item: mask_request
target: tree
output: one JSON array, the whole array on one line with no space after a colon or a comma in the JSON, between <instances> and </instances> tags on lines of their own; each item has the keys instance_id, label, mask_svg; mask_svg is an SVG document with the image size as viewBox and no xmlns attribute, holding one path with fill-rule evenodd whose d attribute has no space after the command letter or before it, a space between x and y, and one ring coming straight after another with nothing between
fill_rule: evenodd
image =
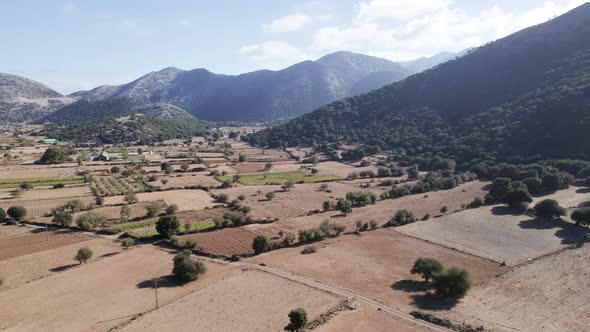
<instances>
[{"instance_id":1,"label":"tree","mask_svg":"<svg viewBox=\"0 0 590 332\"><path fill-rule=\"evenodd\" d=\"M132 192L126 194L123 200L127 203L129 204L133 204L138 202L138 200L136 194Z\"/></svg>"},{"instance_id":2,"label":"tree","mask_svg":"<svg viewBox=\"0 0 590 332\"><path fill-rule=\"evenodd\" d=\"M577 223L575 224L585 227L589 227L590 225L590 207L586 207L586 208L579 209L574 211L571 215L572 220L573 220Z\"/></svg>"},{"instance_id":3,"label":"tree","mask_svg":"<svg viewBox=\"0 0 590 332\"><path fill-rule=\"evenodd\" d=\"M163 170L166 174L170 174L174 172L173 166L172 166L170 162L164 162L160 165L162 172Z\"/></svg>"},{"instance_id":4,"label":"tree","mask_svg":"<svg viewBox=\"0 0 590 332\"><path fill-rule=\"evenodd\" d=\"M352 202L346 199L339 199L337 203L336 208L346 216L348 213L352 212Z\"/></svg>"},{"instance_id":5,"label":"tree","mask_svg":"<svg viewBox=\"0 0 590 332\"><path fill-rule=\"evenodd\" d=\"M507 178L497 177L492 182L491 188L489 193L495 200L500 202L504 201L504 196L508 193L509 189L510 191L511 179Z\"/></svg>"},{"instance_id":6,"label":"tree","mask_svg":"<svg viewBox=\"0 0 590 332\"><path fill-rule=\"evenodd\" d=\"M178 206L176 204L172 204L166 208L166 214L173 215L178 211Z\"/></svg>"},{"instance_id":7,"label":"tree","mask_svg":"<svg viewBox=\"0 0 590 332\"><path fill-rule=\"evenodd\" d=\"M23 190L28 191L33 189L33 185L31 183L27 182L24 182L19 185L19 187Z\"/></svg>"},{"instance_id":8,"label":"tree","mask_svg":"<svg viewBox=\"0 0 590 332\"><path fill-rule=\"evenodd\" d=\"M82 210L83 206L83 204L81 200L72 200L70 201L69 201L63 206L64 210L69 210L72 212L78 212Z\"/></svg>"},{"instance_id":9,"label":"tree","mask_svg":"<svg viewBox=\"0 0 590 332\"><path fill-rule=\"evenodd\" d=\"M559 174L550 173L543 176L542 180L543 186L547 191L555 191L563 189L564 185L564 178Z\"/></svg>"},{"instance_id":10,"label":"tree","mask_svg":"<svg viewBox=\"0 0 590 332\"><path fill-rule=\"evenodd\" d=\"M549 219L553 219L557 218L566 214L565 208L561 207L557 201L552 199L546 199L541 201L534 206L535 214L539 217Z\"/></svg>"},{"instance_id":11,"label":"tree","mask_svg":"<svg viewBox=\"0 0 590 332\"><path fill-rule=\"evenodd\" d=\"M56 211L53 217L53 223L64 226L68 226L72 224L73 220L73 218L72 214L67 212L58 210L59 211Z\"/></svg>"},{"instance_id":12,"label":"tree","mask_svg":"<svg viewBox=\"0 0 590 332\"><path fill-rule=\"evenodd\" d=\"M246 156L241 154L240 154L238 158L238 161L241 162L245 162L246 160Z\"/></svg>"},{"instance_id":13,"label":"tree","mask_svg":"<svg viewBox=\"0 0 590 332\"><path fill-rule=\"evenodd\" d=\"M79 261L80 264L84 264L85 263L93 256L93 252L87 247L83 247L78 250L76 256L73 258L78 261Z\"/></svg>"},{"instance_id":14,"label":"tree","mask_svg":"<svg viewBox=\"0 0 590 332\"><path fill-rule=\"evenodd\" d=\"M7 213L13 220L18 221L22 220L27 214L27 210L22 206L12 206L8 208Z\"/></svg>"},{"instance_id":15,"label":"tree","mask_svg":"<svg viewBox=\"0 0 590 332\"><path fill-rule=\"evenodd\" d=\"M469 272L464 269L454 267L434 275L433 278L432 285L438 295L450 299L458 299L464 297L471 288L471 278Z\"/></svg>"},{"instance_id":16,"label":"tree","mask_svg":"<svg viewBox=\"0 0 590 332\"><path fill-rule=\"evenodd\" d=\"M180 165L180 167L183 172L187 172L190 166L188 165L190 164L184 163Z\"/></svg>"},{"instance_id":17,"label":"tree","mask_svg":"<svg viewBox=\"0 0 590 332\"><path fill-rule=\"evenodd\" d=\"M6 217L6 213L4 209L2 208L0 208L0 222L1 222L5 221Z\"/></svg>"},{"instance_id":18,"label":"tree","mask_svg":"<svg viewBox=\"0 0 590 332\"><path fill-rule=\"evenodd\" d=\"M110 172L114 174L118 173L120 172L120 168L116 166L112 166L114 167L111 167Z\"/></svg>"},{"instance_id":19,"label":"tree","mask_svg":"<svg viewBox=\"0 0 590 332\"><path fill-rule=\"evenodd\" d=\"M76 218L76 224L81 228L88 231L98 226L106 221L105 217L97 213L93 212L88 212Z\"/></svg>"},{"instance_id":20,"label":"tree","mask_svg":"<svg viewBox=\"0 0 590 332\"><path fill-rule=\"evenodd\" d=\"M42 156L39 161L40 164L56 164L68 162L70 161L70 155L74 153L73 149L67 148L55 147L51 147L46 150Z\"/></svg>"},{"instance_id":21,"label":"tree","mask_svg":"<svg viewBox=\"0 0 590 332\"><path fill-rule=\"evenodd\" d=\"M532 198L530 194L527 190L522 188L520 188L511 190L504 196L504 200L509 207L516 210L520 212L524 212L528 208L528 204L532 202Z\"/></svg>"},{"instance_id":22,"label":"tree","mask_svg":"<svg viewBox=\"0 0 590 332\"><path fill-rule=\"evenodd\" d=\"M414 180L418 178L419 176L419 172L417 167L415 165L407 170L408 179L410 180Z\"/></svg>"},{"instance_id":23,"label":"tree","mask_svg":"<svg viewBox=\"0 0 590 332\"><path fill-rule=\"evenodd\" d=\"M160 236L167 239L176 234L177 234L180 226L180 223L178 219L175 215L165 215L160 217L156 224L156 229Z\"/></svg>"},{"instance_id":24,"label":"tree","mask_svg":"<svg viewBox=\"0 0 590 332\"><path fill-rule=\"evenodd\" d=\"M126 250L127 250L134 245L134 239L130 238L126 238L121 241L121 243L122 247Z\"/></svg>"},{"instance_id":25,"label":"tree","mask_svg":"<svg viewBox=\"0 0 590 332\"><path fill-rule=\"evenodd\" d=\"M264 252L268 250L269 246L269 245L268 241L266 237L261 235L257 235L253 240L252 247L256 255Z\"/></svg>"},{"instance_id":26,"label":"tree","mask_svg":"<svg viewBox=\"0 0 590 332\"><path fill-rule=\"evenodd\" d=\"M311 170L310 170L312 175L315 175L320 171L316 168L311 168Z\"/></svg>"},{"instance_id":27,"label":"tree","mask_svg":"<svg viewBox=\"0 0 590 332\"><path fill-rule=\"evenodd\" d=\"M288 316L289 318L289 323L285 328L285 330L292 331L298 331L304 328L306 325L308 321L307 315L306 311L302 308L298 308L291 311Z\"/></svg>"},{"instance_id":28,"label":"tree","mask_svg":"<svg viewBox=\"0 0 590 332\"><path fill-rule=\"evenodd\" d=\"M292 180L288 180L282 185L282 189L288 191L294 188L294 182Z\"/></svg>"},{"instance_id":29,"label":"tree","mask_svg":"<svg viewBox=\"0 0 590 332\"><path fill-rule=\"evenodd\" d=\"M12 190L11 196L12 196L16 198L21 197L23 193L23 190L20 188L16 188L13 192Z\"/></svg>"},{"instance_id":30,"label":"tree","mask_svg":"<svg viewBox=\"0 0 590 332\"><path fill-rule=\"evenodd\" d=\"M126 219L130 217L131 212L129 207L127 205L123 205L125 206L122 206L120 211L120 215L122 219Z\"/></svg>"},{"instance_id":31,"label":"tree","mask_svg":"<svg viewBox=\"0 0 590 332\"><path fill-rule=\"evenodd\" d=\"M446 214L448 212L448 208L447 206L443 206L440 210L441 213Z\"/></svg>"},{"instance_id":32,"label":"tree","mask_svg":"<svg viewBox=\"0 0 590 332\"><path fill-rule=\"evenodd\" d=\"M196 280L199 275L206 272L206 268L203 262L191 258L191 251L187 249L176 255L173 259L173 274L179 282L185 283Z\"/></svg>"},{"instance_id":33,"label":"tree","mask_svg":"<svg viewBox=\"0 0 590 332\"><path fill-rule=\"evenodd\" d=\"M416 221L416 217L414 215L411 211L404 209L397 211L392 219L389 223L389 226L397 225L398 226L407 224L412 223Z\"/></svg>"},{"instance_id":34,"label":"tree","mask_svg":"<svg viewBox=\"0 0 590 332\"><path fill-rule=\"evenodd\" d=\"M323 210L326 211L330 211L334 209L334 205L332 201L328 200L323 202Z\"/></svg>"},{"instance_id":35,"label":"tree","mask_svg":"<svg viewBox=\"0 0 590 332\"><path fill-rule=\"evenodd\" d=\"M266 198L270 201L275 197L275 193L273 192L267 192L265 196L266 196Z\"/></svg>"},{"instance_id":36,"label":"tree","mask_svg":"<svg viewBox=\"0 0 590 332\"><path fill-rule=\"evenodd\" d=\"M146 216L147 218L151 218L156 216L159 212L160 210L160 206L155 203L150 203L146 208L147 211Z\"/></svg>"},{"instance_id":37,"label":"tree","mask_svg":"<svg viewBox=\"0 0 590 332\"><path fill-rule=\"evenodd\" d=\"M444 269L443 265L436 259L428 258L418 258L415 262L410 272L413 274L419 274L424 279L426 283L433 277L437 274L442 272Z\"/></svg>"},{"instance_id":38,"label":"tree","mask_svg":"<svg viewBox=\"0 0 590 332\"><path fill-rule=\"evenodd\" d=\"M272 163L268 162L265 165L264 169L266 170L264 171L270 171L272 169L273 165Z\"/></svg>"}]
</instances>

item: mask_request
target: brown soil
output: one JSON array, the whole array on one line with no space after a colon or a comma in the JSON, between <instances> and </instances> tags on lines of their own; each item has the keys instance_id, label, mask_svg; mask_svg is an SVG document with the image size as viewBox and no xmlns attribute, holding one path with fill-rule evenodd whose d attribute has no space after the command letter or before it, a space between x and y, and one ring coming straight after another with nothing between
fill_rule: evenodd
<instances>
[{"instance_id":1,"label":"brown soil","mask_svg":"<svg viewBox=\"0 0 590 332\"><path fill-rule=\"evenodd\" d=\"M163 200L168 205L177 204L179 208L179 211L198 210L214 206L213 200L208 193L202 190L168 190L170 191L138 193L137 197L140 202L145 202ZM109 205L122 204L124 196L105 197L105 204Z\"/></svg>"},{"instance_id":2,"label":"brown soil","mask_svg":"<svg viewBox=\"0 0 590 332\"><path fill-rule=\"evenodd\" d=\"M425 294L421 280L409 272L415 260L420 257L430 257L438 259L446 266L463 267L470 271L475 284L479 284L497 274L507 270L496 263L405 236L391 229L383 229L362 233L362 236L348 235L314 244L319 248L316 254L301 255L302 247L285 249L274 251L248 259L251 263L263 263L269 266L328 283L344 287L408 312L417 308L425 301Z\"/></svg>"},{"instance_id":3,"label":"brown soil","mask_svg":"<svg viewBox=\"0 0 590 332\"><path fill-rule=\"evenodd\" d=\"M180 237L181 241L185 241L189 239L193 239L197 241L199 248L211 254L223 255L227 256L253 253L252 243L257 234L242 228L226 228L217 231L200 233L185 235Z\"/></svg>"},{"instance_id":4,"label":"brown soil","mask_svg":"<svg viewBox=\"0 0 590 332\"><path fill-rule=\"evenodd\" d=\"M90 236L80 234L72 232L59 232L51 231L46 234L44 231L39 230L37 233L29 235L5 239L0 239L0 261L12 258L61 247L89 240Z\"/></svg>"},{"instance_id":5,"label":"brown soil","mask_svg":"<svg viewBox=\"0 0 590 332\"><path fill-rule=\"evenodd\" d=\"M382 311L364 306L361 306L358 310L341 312L324 325L313 330L320 332L338 332L342 331L357 332L364 332L368 331L377 332L404 332L431 331L428 328L416 325L410 322L395 317Z\"/></svg>"}]
</instances>

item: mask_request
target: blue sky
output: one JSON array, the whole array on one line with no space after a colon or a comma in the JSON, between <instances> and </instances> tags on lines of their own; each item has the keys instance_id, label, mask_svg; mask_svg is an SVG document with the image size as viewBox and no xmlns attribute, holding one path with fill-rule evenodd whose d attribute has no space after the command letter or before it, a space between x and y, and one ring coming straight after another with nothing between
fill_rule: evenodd
<instances>
[{"instance_id":1,"label":"blue sky","mask_svg":"<svg viewBox=\"0 0 590 332\"><path fill-rule=\"evenodd\" d=\"M63 94L104 84L118 84L130 81L149 72L172 66L184 69L205 68L217 73L236 74L264 68L279 69L300 61L317 58L330 52L346 50L379 56L393 60L408 60L422 56L430 56L441 51L457 51L503 37L524 27L543 22L581 4L584 0L505 0L487 1L465 0L324 0L320 1L262 0L192 0L100 0L89 1L75 0L2 0L0 4L0 34L3 46L0 50L0 71L20 75L40 81Z\"/></svg>"}]
</instances>

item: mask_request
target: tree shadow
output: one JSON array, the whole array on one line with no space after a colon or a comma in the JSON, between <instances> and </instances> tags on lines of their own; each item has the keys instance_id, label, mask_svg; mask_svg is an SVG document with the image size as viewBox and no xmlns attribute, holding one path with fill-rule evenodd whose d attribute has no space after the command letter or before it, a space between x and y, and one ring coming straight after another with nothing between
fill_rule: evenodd
<instances>
[{"instance_id":1,"label":"tree shadow","mask_svg":"<svg viewBox=\"0 0 590 332\"><path fill-rule=\"evenodd\" d=\"M584 238L585 232L580 231L579 226L561 219L549 220L547 219L537 218L532 220L526 220L520 221L518 225L523 229L544 230L549 230L555 228L560 228L555 231L554 235L561 239L561 243L566 245L577 244L581 242Z\"/></svg>"},{"instance_id":2,"label":"tree shadow","mask_svg":"<svg viewBox=\"0 0 590 332\"><path fill-rule=\"evenodd\" d=\"M49 269L49 271L54 272L62 272L69 269L79 265L80 264L67 264L69 265L64 265L62 266Z\"/></svg>"},{"instance_id":3,"label":"tree shadow","mask_svg":"<svg viewBox=\"0 0 590 332\"><path fill-rule=\"evenodd\" d=\"M411 295L412 304L421 309L426 310L432 310L434 311L439 310L449 310L455 307L459 302L458 300L444 299L434 294L430 293L423 294L417 294Z\"/></svg>"},{"instance_id":4,"label":"tree shadow","mask_svg":"<svg viewBox=\"0 0 590 332\"><path fill-rule=\"evenodd\" d=\"M170 288L179 287L183 285L179 283L178 283L173 275L166 275L168 276L163 276L156 278L157 282L157 287L160 288ZM154 280L153 278L151 279L147 279L138 283L136 287L142 289L147 288L155 288Z\"/></svg>"},{"instance_id":5,"label":"tree shadow","mask_svg":"<svg viewBox=\"0 0 590 332\"><path fill-rule=\"evenodd\" d=\"M590 188L580 188L576 190L576 193L581 194L585 193L589 193L590 192Z\"/></svg>"},{"instance_id":6,"label":"tree shadow","mask_svg":"<svg viewBox=\"0 0 590 332\"><path fill-rule=\"evenodd\" d=\"M102 258L107 257L111 257L119 254L119 252L114 252L110 253L106 253L100 256Z\"/></svg>"},{"instance_id":7,"label":"tree shadow","mask_svg":"<svg viewBox=\"0 0 590 332\"><path fill-rule=\"evenodd\" d=\"M395 290L399 290L407 292L420 292L427 291L428 289L428 285L424 282L416 280L404 279L406 280L400 280L392 284L390 287Z\"/></svg>"},{"instance_id":8,"label":"tree shadow","mask_svg":"<svg viewBox=\"0 0 590 332\"><path fill-rule=\"evenodd\" d=\"M491 213L494 215L498 216L511 215L516 216L524 214L520 212L510 208L506 206L496 206L491 209Z\"/></svg>"}]
</instances>

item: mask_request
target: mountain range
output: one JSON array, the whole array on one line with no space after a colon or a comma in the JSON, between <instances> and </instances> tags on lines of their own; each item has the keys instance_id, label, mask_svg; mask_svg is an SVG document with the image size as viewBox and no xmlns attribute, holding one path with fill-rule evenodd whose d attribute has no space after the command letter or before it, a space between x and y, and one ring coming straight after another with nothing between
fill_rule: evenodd
<instances>
[{"instance_id":1,"label":"mountain range","mask_svg":"<svg viewBox=\"0 0 590 332\"><path fill-rule=\"evenodd\" d=\"M213 73L205 69L183 70L172 67L149 73L132 82L116 86L101 86L88 91L80 91L67 96L63 96L39 83L17 76L5 74L0 75L0 104L0 113L6 121L44 120L51 121L69 121L73 115L77 120L86 117L90 119L96 118L97 114L92 114L93 110L101 109L100 116L123 114L129 110L113 109L105 113L107 105L126 105L126 102L111 102L120 99L128 99L137 104L169 104L183 109L200 119L218 121L266 121L288 119L304 114L330 102L349 96L361 94L403 79L416 72L452 58L453 54L445 53L400 64L372 56L342 51L326 55L315 61L304 61L279 71L263 70L237 75L222 75ZM50 114L75 101L86 101L54 114ZM74 114L73 109L77 109L81 114Z\"/></svg>"},{"instance_id":2,"label":"mountain range","mask_svg":"<svg viewBox=\"0 0 590 332\"><path fill-rule=\"evenodd\" d=\"M548 22L528 28L470 51L463 56L364 95L342 99L284 124L250 136L250 142L257 145L284 146L316 144L325 149L332 143L359 143L394 150L400 156L430 158L434 156L451 157L462 162L478 160L519 160L541 156L553 158L590 158L590 2Z\"/></svg>"}]
</instances>

